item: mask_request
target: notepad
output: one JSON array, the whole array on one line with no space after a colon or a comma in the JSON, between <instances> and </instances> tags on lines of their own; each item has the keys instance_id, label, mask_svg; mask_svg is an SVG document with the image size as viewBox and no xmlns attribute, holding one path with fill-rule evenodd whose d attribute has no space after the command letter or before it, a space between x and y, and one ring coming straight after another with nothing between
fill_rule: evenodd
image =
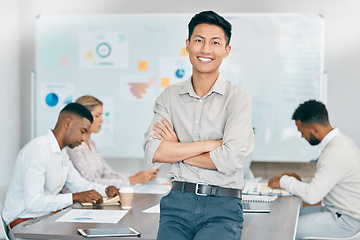
<instances>
[{"instance_id":1,"label":"notepad","mask_svg":"<svg viewBox=\"0 0 360 240\"><path fill-rule=\"evenodd\" d=\"M145 213L160 213L160 204L157 204L143 211Z\"/></svg>"},{"instance_id":2,"label":"notepad","mask_svg":"<svg viewBox=\"0 0 360 240\"><path fill-rule=\"evenodd\" d=\"M269 213L270 211L269 203L265 202L244 202L244 201L242 202L243 208L243 212L246 213Z\"/></svg>"},{"instance_id":3,"label":"notepad","mask_svg":"<svg viewBox=\"0 0 360 240\"><path fill-rule=\"evenodd\" d=\"M103 203L100 204L100 206L118 205L120 205L119 200L120 202L120 198L121 197L117 196L113 198L103 198ZM81 202L80 204L83 206L93 206L93 204L89 202L83 203Z\"/></svg>"},{"instance_id":4,"label":"notepad","mask_svg":"<svg viewBox=\"0 0 360 240\"><path fill-rule=\"evenodd\" d=\"M242 195L242 201L247 202L265 202L269 203L274 201L278 196L274 195L270 196L256 195Z\"/></svg>"}]
</instances>

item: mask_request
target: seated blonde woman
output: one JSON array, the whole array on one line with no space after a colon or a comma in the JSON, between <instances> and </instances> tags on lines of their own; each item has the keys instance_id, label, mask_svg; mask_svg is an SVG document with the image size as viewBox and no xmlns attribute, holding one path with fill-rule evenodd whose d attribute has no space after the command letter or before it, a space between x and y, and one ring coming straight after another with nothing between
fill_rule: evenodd
<instances>
[{"instance_id":1,"label":"seated blonde woman","mask_svg":"<svg viewBox=\"0 0 360 240\"><path fill-rule=\"evenodd\" d=\"M67 151L73 164L82 176L89 181L100 183L104 185L113 185L119 188L140 183L144 183L157 178L158 169L152 169L141 171L132 176L128 173L120 173L113 170L106 162L100 154L94 142L91 138L91 134L99 132L103 121L102 117L103 111L103 103L98 99L92 96L85 95L77 99L75 102L83 105L92 113L94 120L91 126L90 131L89 138L79 146L73 149L67 148Z\"/></svg>"}]
</instances>

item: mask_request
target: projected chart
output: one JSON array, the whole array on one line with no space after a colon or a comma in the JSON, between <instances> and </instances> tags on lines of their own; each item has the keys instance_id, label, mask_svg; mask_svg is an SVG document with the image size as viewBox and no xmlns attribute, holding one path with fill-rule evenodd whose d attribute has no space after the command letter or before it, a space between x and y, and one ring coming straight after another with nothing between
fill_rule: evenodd
<instances>
[{"instance_id":1,"label":"projected chart","mask_svg":"<svg viewBox=\"0 0 360 240\"><path fill-rule=\"evenodd\" d=\"M59 101L59 97L54 93L50 93L46 96L45 101L48 106L53 107L57 105Z\"/></svg>"}]
</instances>

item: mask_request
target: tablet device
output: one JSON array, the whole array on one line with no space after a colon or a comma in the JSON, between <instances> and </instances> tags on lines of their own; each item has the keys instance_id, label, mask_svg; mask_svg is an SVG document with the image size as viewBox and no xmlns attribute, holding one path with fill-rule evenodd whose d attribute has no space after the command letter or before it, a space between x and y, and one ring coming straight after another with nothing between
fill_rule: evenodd
<instances>
[{"instance_id":1,"label":"tablet device","mask_svg":"<svg viewBox=\"0 0 360 240\"><path fill-rule=\"evenodd\" d=\"M120 237L130 237L132 236L137 237L141 235L138 231L132 228L96 228L92 229L78 229L78 232L82 235L86 237L109 237L113 236Z\"/></svg>"}]
</instances>

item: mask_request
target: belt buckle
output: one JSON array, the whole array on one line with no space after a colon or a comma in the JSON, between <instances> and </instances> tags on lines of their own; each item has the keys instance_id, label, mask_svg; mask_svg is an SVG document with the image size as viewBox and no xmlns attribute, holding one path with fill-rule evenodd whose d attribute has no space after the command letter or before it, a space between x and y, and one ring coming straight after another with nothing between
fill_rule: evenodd
<instances>
[{"instance_id":1,"label":"belt buckle","mask_svg":"<svg viewBox=\"0 0 360 240\"><path fill-rule=\"evenodd\" d=\"M199 184L202 184L200 183L196 183L195 190L195 194L199 196L207 196L206 192L205 194L202 194L198 192L199 190ZM203 183L202 185L204 185Z\"/></svg>"}]
</instances>

